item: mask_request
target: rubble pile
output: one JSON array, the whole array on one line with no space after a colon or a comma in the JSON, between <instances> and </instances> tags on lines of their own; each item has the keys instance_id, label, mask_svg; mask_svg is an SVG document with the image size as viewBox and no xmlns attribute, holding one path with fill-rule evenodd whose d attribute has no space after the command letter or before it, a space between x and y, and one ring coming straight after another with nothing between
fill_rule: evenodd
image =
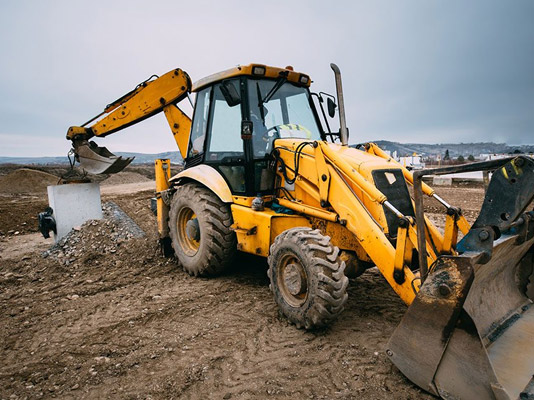
<instances>
[{"instance_id":1,"label":"rubble pile","mask_svg":"<svg viewBox=\"0 0 534 400\"><path fill-rule=\"evenodd\" d=\"M90 254L104 254L115 253L123 243L133 238L145 237L144 231L126 214L115 203L110 201L103 204L102 208L103 212L103 219L99 220L92 220L88 221L81 226L75 228L56 243L49 249L43 253L43 257L55 257L67 266L71 263Z\"/></svg>"}]
</instances>

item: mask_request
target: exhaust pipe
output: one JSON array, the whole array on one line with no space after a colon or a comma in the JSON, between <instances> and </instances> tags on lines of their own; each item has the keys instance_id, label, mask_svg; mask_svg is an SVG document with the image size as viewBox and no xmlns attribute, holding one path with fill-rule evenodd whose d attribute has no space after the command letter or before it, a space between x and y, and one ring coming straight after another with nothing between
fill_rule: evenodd
<instances>
[{"instance_id":1,"label":"exhaust pipe","mask_svg":"<svg viewBox=\"0 0 534 400\"><path fill-rule=\"evenodd\" d=\"M338 101L339 114L340 124L340 132L341 142L343 146L348 146L348 129L346 125L346 120L344 102L342 87L341 74L339 67L335 64L331 62L330 66L334 72L335 76L337 97Z\"/></svg>"}]
</instances>

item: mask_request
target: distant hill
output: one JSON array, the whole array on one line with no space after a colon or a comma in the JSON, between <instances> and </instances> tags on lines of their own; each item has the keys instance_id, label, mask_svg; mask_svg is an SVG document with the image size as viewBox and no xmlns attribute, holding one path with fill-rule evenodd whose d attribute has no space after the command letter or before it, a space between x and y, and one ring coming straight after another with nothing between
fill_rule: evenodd
<instances>
[{"instance_id":1,"label":"distant hill","mask_svg":"<svg viewBox=\"0 0 534 400\"><path fill-rule=\"evenodd\" d=\"M523 145L515 146L502 143L485 142L481 143L458 143L436 144L403 143L381 140L373 141L383 149L393 152L396 151L398 156L406 156L415 153L425 156L438 155L444 155L446 150L449 150L449 154L451 158L455 158L461 155L465 157L472 155L476 157L481 154L505 154L517 152L526 153L534 153L534 145ZM119 156L128 157L136 156L132 164L153 163L155 159L162 158L169 158L173 164L182 164L183 161L179 151L171 151L162 153L152 154L120 152L115 154ZM27 165L68 164L68 160L65 155L64 157L0 157L0 163L23 164Z\"/></svg>"},{"instance_id":2,"label":"distant hill","mask_svg":"<svg viewBox=\"0 0 534 400\"><path fill-rule=\"evenodd\" d=\"M517 152L524 153L534 153L534 145L523 145L515 146L502 143L485 142L479 143L456 143L434 144L402 143L380 140L374 142L384 150L388 150L392 152L397 151L397 156L406 156L414 153L425 156L438 155L444 155L447 149L451 158L455 158L461 155L465 157L472 155L476 157L481 154L505 154Z\"/></svg>"},{"instance_id":3,"label":"distant hill","mask_svg":"<svg viewBox=\"0 0 534 400\"><path fill-rule=\"evenodd\" d=\"M127 157L135 157L131 164L136 164L153 163L155 159L163 159L167 158L171 160L171 163L178 164L182 164L182 157L178 151L171 151L173 152L168 152L153 154L121 152L114 153L118 156ZM47 165L68 164L69 162L67 156L59 157L0 157L0 164L4 164Z\"/></svg>"}]
</instances>

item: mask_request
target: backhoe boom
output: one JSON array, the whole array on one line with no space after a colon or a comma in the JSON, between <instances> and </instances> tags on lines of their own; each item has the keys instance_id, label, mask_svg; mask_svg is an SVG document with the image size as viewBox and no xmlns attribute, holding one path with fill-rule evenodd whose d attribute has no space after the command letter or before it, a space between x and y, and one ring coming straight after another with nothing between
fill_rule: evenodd
<instances>
[{"instance_id":1,"label":"backhoe boom","mask_svg":"<svg viewBox=\"0 0 534 400\"><path fill-rule=\"evenodd\" d=\"M175 105L185 98L191 90L191 81L188 75L180 69L175 69L153 80L149 79L141 83L134 89L106 106L104 111L81 126L71 126L67 133L67 139L72 140L75 154L82 167L87 171L95 174L119 172L131 162L133 158L124 159L115 156L105 148L100 148L93 142L87 141L94 137L104 137L133 125L164 111L182 156L185 157L189 136L191 119ZM85 126L94 121L91 125Z\"/></svg>"}]
</instances>

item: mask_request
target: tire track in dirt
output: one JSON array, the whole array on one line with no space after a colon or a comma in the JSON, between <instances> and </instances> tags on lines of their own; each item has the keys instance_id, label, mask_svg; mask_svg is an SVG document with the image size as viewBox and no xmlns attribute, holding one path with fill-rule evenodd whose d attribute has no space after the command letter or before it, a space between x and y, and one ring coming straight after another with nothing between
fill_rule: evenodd
<instances>
[{"instance_id":1,"label":"tire track in dirt","mask_svg":"<svg viewBox=\"0 0 534 400\"><path fill-rule=\"evenodd\" d=\"M4 328L0 335L0 355L4 361L0 367L0 396L79 398L174 398L195 399L218 398L246 399L255 398L382 399L386 397L398 399L429 398L404 378L389 361L384 353L387 340L406 308L374 268L350 283L347 308L331 328L315 332L300 331L280 316L268 286L265 262L253 257L242 256L233 270L221 277L210 279L193 278L181 271L172 260L163 259L157 251L154 220L149 208L150 191L114 199L148 234L147 238L131 240L114 254L89 254L83 259L65 265L52 258L43 259L36 253L27 260L9 260L3 268L0 283L0 325Z\"/></svg>"}]
</instances>

